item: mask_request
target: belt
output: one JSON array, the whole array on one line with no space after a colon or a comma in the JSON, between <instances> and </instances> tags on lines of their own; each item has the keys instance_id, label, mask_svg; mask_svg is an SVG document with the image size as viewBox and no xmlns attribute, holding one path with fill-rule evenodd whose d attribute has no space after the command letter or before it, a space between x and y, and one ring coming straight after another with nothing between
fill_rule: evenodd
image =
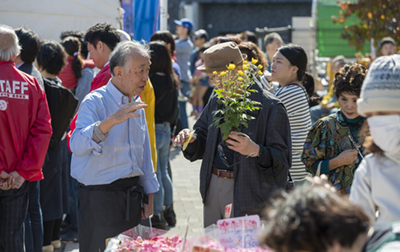
<instances>
[{"instance_id":1,"label":"belt","mask_svg":"<svg viewBox=\"0 0 400 252\"><path fill-rule=\"evenodd\" d=\"M212 173L216 175L220 178L229 179L233 179L234 177L234 172L232 171L224 170L213 168L212 169Z\"/></svg>"}]
</instances>

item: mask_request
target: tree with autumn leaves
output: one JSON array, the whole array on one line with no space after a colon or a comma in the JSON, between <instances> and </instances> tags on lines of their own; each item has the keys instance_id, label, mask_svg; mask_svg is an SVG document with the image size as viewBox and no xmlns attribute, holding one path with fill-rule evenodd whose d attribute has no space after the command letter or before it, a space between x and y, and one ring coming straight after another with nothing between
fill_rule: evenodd
<instances>
[{"instance_id":1,"label":"tree with autumn leaves","mask_svg":"<svg viewBox=\"0 0 400 252\"><path fill-rule=\"evenodd\" d=\"M356 50L361 50L364 44L365 40L375 39L375 43L384 37L392 37L398 44L400 41L400 11L399 13L400 0L359 0L354 2L340 1L340 10L338 16L333 16L332 19L334 23L344 23L346 19L352 15L356 15L361 21L357 24L345 26L341 38L348 40L350 45L356 46Z\"/></svg>"}]
</instances>

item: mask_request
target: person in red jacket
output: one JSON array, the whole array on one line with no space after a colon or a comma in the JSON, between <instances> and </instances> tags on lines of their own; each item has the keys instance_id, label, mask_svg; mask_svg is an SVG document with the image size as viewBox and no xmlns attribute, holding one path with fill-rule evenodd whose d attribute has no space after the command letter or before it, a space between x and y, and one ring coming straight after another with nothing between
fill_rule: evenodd
<instances>
[{"instance_id":1,"label":"person in red jacket","mask_svg":"<svg viewBox=\"0 0 400 252\"><path fill-rule=\"evenodd\" d=\"M42 212L40 202L40 181L43 177L42 173L38 173L34 178L30 179L28 185L29 197L27 215L25 221L25 248L27 252L42 252L43 236L43 225ZM20 54L13 60L17 68L25 73L35 77L42 89L45 90L42 76L34 64L35 59L39 51L40 45L40 40L38 35L34 32L28 29L21 27L14 30L18 38L21 49Z\"/></svg>"},{"instance_id":2,"label":"person in red jacket","mask_svg":"<svg viewBox=\"0 0 400 252\"><path fill-rule=\"evenodd\" d=\"M111 77L111 73L109 65L109 58L111 53L116 46L121 40L118 31L109 24L105 23L99 23L92 27L89 28L85 35L85 40L88 45L88 50L90 54L90 58L94 61L96 67L100 69L100 71L93 80L91 84L91 88L89 93L101 87L106 85ZM70 138L76 126L75 124L77 119L78 113L77 113L71 122L70 126L70 130L67 135L67 139L68 147L69 149Z\"/></svg>"},{"instance_id":3,"label":"person in red jacket","mask_svg":"<svg viewBox=\"0 0 400 252\"><path fill-rule=\"evenodd\" d=\"M0 32L0 214L0 240L5 251L24 251L24 240L23 225L26 215L28 200L28 181L34 178L43 179L42 167L50 140L52 134L51 121L45 93L38 83L36 79L24 73L16 68L13 59L20 53L20 47L18 43L18 38L11 27L0 25Z\"/></svg>"}]
</instances>

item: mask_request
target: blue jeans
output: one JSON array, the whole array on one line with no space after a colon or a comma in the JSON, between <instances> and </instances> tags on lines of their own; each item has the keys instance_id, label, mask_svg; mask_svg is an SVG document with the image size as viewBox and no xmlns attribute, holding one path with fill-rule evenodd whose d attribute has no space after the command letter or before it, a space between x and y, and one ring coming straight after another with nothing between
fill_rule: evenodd
<instances>
[{"instance_id":1,"label":"blue jeans","mask_svg":"<svg viewBox=\"0 0 400 252\"><path fill-rule=\"evenodd\" d=\"M25 242L26 252L41 252L43 245L43 234L42 215L39 197L40 197L40 184L38 180L33 182L29 182L28 186L29 188L29 197L28 210L27 215L25 221Z\"/></svg>"},{"instance_id":2,"label":"blue jeans","mask_svg":"<svg viewBox=\"0 0 400 252\"><path fill-rule=\"evenodd\" d=\"M173 199L173 191L171 178L168 174L168 163L169 151L171 136L171 129L169 123L164 123L160 124L156 124L155 127L156 135L157 161L157 170L156 174L160 187L159 191L155 193L154 198L154 214L158 215L162 212L164 204L166 208L172 207Z\"/></svg>"},{"instance_id":3,"label":"blue jeans","mask_svg":"<svg viewBox=\"0 0 400 252\"><path fill-rule=\"evenodd\" d=\"M185 81L181 80L181 84L182 86L181 91L184 96L189 97L190 95L190 83L189 81Z\"/></svg>"}]
</instances>

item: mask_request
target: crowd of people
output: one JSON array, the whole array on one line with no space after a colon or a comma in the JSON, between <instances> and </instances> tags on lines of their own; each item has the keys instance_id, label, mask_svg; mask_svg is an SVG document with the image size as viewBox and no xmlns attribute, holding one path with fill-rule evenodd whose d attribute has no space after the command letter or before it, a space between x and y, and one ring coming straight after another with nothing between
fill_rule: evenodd
<instances>
[{"instance_id":1,"label":"crowd of people","mask_svg":"<svg viewBox=\"0 0 400 252\"><path fill-rule=\"evenodd\" d=\"M200 192L203 202L204 228L225 217L225 206L232 204L231 218L257 213L269 221L261 241L277 251L371 251L384 242L376 232L396 233L396 221L400 221L400 205L397 170L400 166L400 56L395 55L395 41L390 38L381 39L381 55L368 68L361 64L348 62L341 54L332 60L330 85L324 97L317 97L314 77L308 71L308 59L304 48L294 44L286 44L276 32L264 37L265 52L257 46L257 36L250 31L211 38L205 29L193 30L195 24L189 19L175 20L175 36L169 31L156 31L148 44L131 40L128 34L105 23L99 23L85 31L65 31L60 36L60 41L41 40L34 31L0 25L0 217L0 251L52 251L61 247L61 242L79 242L80 251L104 251L106 238L112 237L140 223L162 229L175 226L172 172L168 156L174 145L188 145L181 151L188 161L202 160L200 175ZM251 76L253 93L248 98L261 104L259 110L250 111L248 125L230 133L224 145L222 131L214 125L214 112L221 108L220 98L214 94L217 76L233 64L233 73L241 73L247 61L253 61L262 74ZM194 116L196 122L193 129L189 129L188 116ZM188 101L192 106L192 111L186 111ZM232 74L228 78L235 79L238 75Z\"/></svg>"}]
</instances>

